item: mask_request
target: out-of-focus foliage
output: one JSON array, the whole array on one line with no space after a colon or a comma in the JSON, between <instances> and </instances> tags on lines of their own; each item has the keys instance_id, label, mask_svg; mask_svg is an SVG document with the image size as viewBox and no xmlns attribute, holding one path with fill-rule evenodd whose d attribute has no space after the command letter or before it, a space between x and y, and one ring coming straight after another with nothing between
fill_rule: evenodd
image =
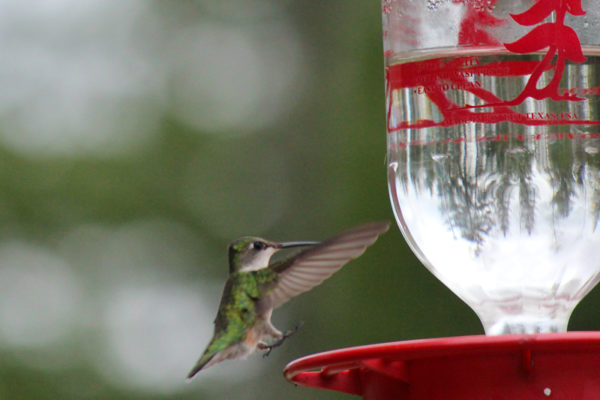
<instances>
[{"instance_id":1,"label":"out-of-focus foliage","mask_svg":"<svg viewBox=\"0 0 600 400\"><path fill-rule=\"evenodd\" d=\"M349 396L292 386L280 374L286 363L306 354L347 346L416 338L482 333L475 315L422 267L409 250L395 226L362 256L316 289L286 304L273 318L282 330L304 320L304 327L266 360L257 355L241 362L226 362L203 372L188 385L183 379L212 334L212 324L227 271L225 249L228 242L239 235L254 234L278 240L318 240L367 220L393 219L386 189L383 67L379 2L375 1L245 1L55 0L35 4L10 0L2 3L0 15L0 363L0 398L5 399L341 399ZM572 328L591 329L599 327L593 314L598 295L594 291L573 318Z\"/></svg>"}]
</instances>

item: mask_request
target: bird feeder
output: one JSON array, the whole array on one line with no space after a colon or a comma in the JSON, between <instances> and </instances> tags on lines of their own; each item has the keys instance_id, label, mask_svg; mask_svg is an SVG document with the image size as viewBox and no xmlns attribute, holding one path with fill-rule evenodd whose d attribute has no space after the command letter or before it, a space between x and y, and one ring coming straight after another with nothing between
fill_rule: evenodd
<instances>
[{"instance_id":1,"label":"bird feeder","mask_svg":"<svg viewBox=\"0 0 600 400\"><path fill-rule=\"evenodd\" d=\"M284 371L285 378L296 384L314 388L331 390L359 396L366 400L548 400L600 399L600 332L572 332L562 333L487 336L483 335L403 341L355 347L330 351L301 358L288 364Z\"/></svg>"},{"instance_id":2,"label":"bird feeder","mask_svg":"<svg viewBox=\"0 0 600 400\"><path fill-rule=\"evenodd\" d=\"M368 400L600 400L600 332L565 332L572 309L600 280L600 101L598 59L600 52L600 7L593 1L559 0L382 0L385 69L388 182L393 212L406 241L423 264L478 314L487 335L416 340L353 347L312 355L293 361L285 369L285 377L296 384L347 393Z\"/></svg>"}]
</instances>

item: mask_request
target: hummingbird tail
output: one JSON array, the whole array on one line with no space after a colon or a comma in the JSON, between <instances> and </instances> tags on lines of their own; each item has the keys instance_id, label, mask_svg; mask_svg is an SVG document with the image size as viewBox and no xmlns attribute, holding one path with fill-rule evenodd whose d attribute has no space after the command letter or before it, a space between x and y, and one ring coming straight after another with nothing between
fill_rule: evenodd
<instances>
[{"instance_id":1,"label":"hummingbird tail","mask_svg":"<svg viewBox=\"0 0 600 400\"><path fill-rule=\"evenodd\" d=\"M228 346L220 350L218 345L212 344L210 345L187 376L189 380L200 371L225 360L230 359L244 358L251 353L254 349L247 346L244 342L240 342Z\"/></svg>"},{"instance_id":2,"label":"hummingbird tail","mask_svg":"<svg viewBox=\"0 0 600 400\"><path fill-rule=\"evenodd\" d=\"M215 354L210 355L206 354L200 358L196 364L189 373L187 377L187 379L191 379L200 371L207 366L208 363L212 360L215 355Z\"/></svg>"}]
</instances>

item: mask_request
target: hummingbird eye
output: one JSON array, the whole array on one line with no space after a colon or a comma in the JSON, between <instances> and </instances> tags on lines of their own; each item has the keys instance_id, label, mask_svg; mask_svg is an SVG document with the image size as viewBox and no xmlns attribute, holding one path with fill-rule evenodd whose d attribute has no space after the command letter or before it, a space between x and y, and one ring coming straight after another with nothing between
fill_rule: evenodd
<instances>
[{"instance_id":1,"label":"hummingbird eye","mask_svg":"<svg viewBox=\"0 0 600 400\"><path fill-rule=\"evenodd\" d=\"M253 248L256 250L263 250L266 246L266 244L260 241L257 241L253 242Z\"/></svg>"}]
</instances>

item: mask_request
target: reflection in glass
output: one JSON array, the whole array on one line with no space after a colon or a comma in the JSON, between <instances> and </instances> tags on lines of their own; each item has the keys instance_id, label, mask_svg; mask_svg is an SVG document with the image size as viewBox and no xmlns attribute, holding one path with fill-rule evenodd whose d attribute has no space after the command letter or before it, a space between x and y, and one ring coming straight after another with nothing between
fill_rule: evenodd
<instances>
[{"instance_id":1,"label":"reflection in glass","mask_svg":"<svg viewBox=\"0 0 600 400\"><path fill-rule=\"evenodd\" d=\"M388 150L390 193L398 221L412 248L429 269L477 312L488 334L537 331L565 331L569 316L575 305L597 283L600 261L597 256L599 239L598 227L600 196L600 140L597 135L552 133L531 135L515 134L477 134L463 129L449 140L436 138L429 129L413 130L409 129L388 134Z\"/></svg>"}]
</instances>

